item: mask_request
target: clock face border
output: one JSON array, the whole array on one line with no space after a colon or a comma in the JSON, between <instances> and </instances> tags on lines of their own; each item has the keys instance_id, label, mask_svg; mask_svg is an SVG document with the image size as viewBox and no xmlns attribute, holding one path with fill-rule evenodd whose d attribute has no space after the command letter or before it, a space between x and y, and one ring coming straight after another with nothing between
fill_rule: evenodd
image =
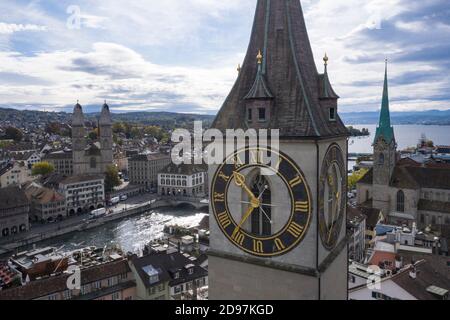
<instances>
[{"instance_id":1,"label":"clock face border","mask_svg":"<svg viewBox=\"0 0 450 320\"><path fill-rule=\"evenodd\" d=\"M342 227L343 222L345 215L346 199L347 181L346 166L344 160L343 152L339 145L333 142L329 147L323 161L319 185L319 227L319 232L322 244L327 250L331 251L337 246ZM341 187L342 198L340 203L339 214L335 224L334 222L331 226L327 225L327 222L325 218L325 185L328 175L328 171L331 166L335 166L339 169L342 180Z\"/></svg>"},{"instance_id":2,"label":"clock face border","mask_svg":"<svg viewBox=\"0 0 450 320\"><path fill-rule=\"evenodd\" d=\"M304 174L297 164L288 156L280 151L272 150L268 148L246 147L234 153L225 159L216 171L212 180L210 196L211 207L217 223L222 232L230 242L241 250L251 255L266 258L284 255L297 247L304 239L311 224L313 208L312 196ZM265 237L254 235L247 231L239 228L239 233L233 234L238 224L234 220L228 206L228 191L230 184L234 182L233 172L239 172L251 168L271 169L285 184L291 200L291 208L289 218L287 222L280 231L275 234ZM250 153L260 151L271 152L277 154L281 160L276 166L277 170L272 167L259 163L245 163L245 159L250 159ZM229 160L238 158L241 154L244 159L244 163L238 167Z\"/></svg>"}]
</instances>

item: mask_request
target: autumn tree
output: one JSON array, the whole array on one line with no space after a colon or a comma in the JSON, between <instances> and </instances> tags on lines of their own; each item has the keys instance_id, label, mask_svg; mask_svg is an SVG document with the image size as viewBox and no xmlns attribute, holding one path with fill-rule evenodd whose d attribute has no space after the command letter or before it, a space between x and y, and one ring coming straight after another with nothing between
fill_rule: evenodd
<instances>
[{"instance_id":1,"label":"autumn tree","mask_svg":"<svg viewBox=\"0 0 450 320\"><path fill-rule=\"evenodd\" d=\"M357 171L354 171L348 178L348 190L352 190L355 188L358 181L363 178L368 171L367 169L361 169Z\"/></svg>"},{"instance_id":2,"label":"autumn tree","mask_svg":"<svg viewBox=\"0 0 450 320\"><path fill-rule=\"evenodd\" d=\"M51 163L45 162L41 162L34 164L32 168L32 175L34 176L41 175L43 176L47 176L54 172L54 167Z\"/></svg>"}]
</instances>

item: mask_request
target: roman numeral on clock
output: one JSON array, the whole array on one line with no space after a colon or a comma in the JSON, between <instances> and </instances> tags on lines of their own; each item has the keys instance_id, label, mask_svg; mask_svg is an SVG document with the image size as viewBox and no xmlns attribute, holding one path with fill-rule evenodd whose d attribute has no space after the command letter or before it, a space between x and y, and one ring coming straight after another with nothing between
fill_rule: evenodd
<instances>
[{"instance_id":1,"label":"roman numeral on clock","mask_svg":"<svg viewBox=\"0 0 450 320\"><path fill-rule=\"evenodd\" d=\"M253 240L253 251L257 253L262 253L264 252L263 248L263 244L262 241L257 240Z\"/></svg>"},{"instance_id":2,"label":"roman numeral on clock","mask_svg":"<svg viewBox=\"0 0 450 320\"><path fill-rule=\"evenodd\" d=\"M215 192L214 195L214 202L224 202L225 200L225 194L221 193L219 193Z\"/></svg>"},{"instance_id":3,"label":"roman numeral on clock","mask_svg":"<svg viewBox=\"0 0 450 320\"><path fill-rule=\"evenodd\" d=\"M309 210L309 203L306 201L298 201L296 202L295 203L295 212L307 213Z\"/></svg>"},{"instance_id":4,"label":"roman numeral on clock","mask_svg":"<svg viewBox=\"0 0 450 320\"><path fill-rule=\"evenodd\" d=\"M232 239L237 243L242 246L245 239L245 236L242 232L238 231L236 233L236 229L232 236Z\"/></svg>"},{"instance_id":5,"label":"roman numeral on clock","mask_svg":"<svg viewBox=\"0 0 450 320\"><path fill-rule=\"evenodd\" d=\"M297 176L289 182L289 186L290 184L291 188L293 188L302 183L303 182L300 176Z\"/></svg>"},{"instance_id":6,"label":"roman numeral on clock","mask_svg":"<svg viewBox=\"0 0 450 320\"><path fill-rule=\"evenodd\" d=\"M225 229L230 225L231 225L231 221L226 211L222 213L217 215L218 220L221 226Z\"/></svg>"},{"instance_id":7,"label":"roman numeral on clock","mask_svg":"<svg viewBox=\"0 0 450 320\"><path fill-rule=\"evenodd\" d=\"M228 182L230 179L230 177L226 175L222 172L219 174L220 179L221 178L226 182Z\"/></svg>"},{"instance_id":8,"label":"roman numeral on clock","mask_svg":"<svg viewBox=\"0 0 450 320\"><path fill-rule=\"evenodd\" d=\"M287 231L288 232L293 236L296 238L299 238L301 236L304 229L303 227L299 225L295 222L292 222L289 227Z\"/></svg>"},{"instance_id":9,"label":"roman numeral on clock","mask_svg":"<svg viewBox=\"0 0 450 320\"><path fill-rule=\"evenodd\" d=\"M282 250L286 249L286 247L283 243L279 238L276 238L275 241L275 246L277 247L278 251L282 251Z\"/></svg>"}]
</instances>

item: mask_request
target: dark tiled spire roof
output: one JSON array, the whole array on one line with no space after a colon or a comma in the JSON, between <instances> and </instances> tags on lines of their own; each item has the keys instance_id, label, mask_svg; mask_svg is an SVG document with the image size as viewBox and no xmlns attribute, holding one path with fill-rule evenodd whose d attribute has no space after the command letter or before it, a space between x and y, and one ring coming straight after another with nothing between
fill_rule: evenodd
<instances>
[{"instance_id":1,"label":"dark tiled spire roof","mask_svg":"<svg viewBox=\"0 0 450 320\"><path fill-rule=\"evenodd\" d=\"M301 7L299 0L258 0L252 34L247 54L236 82L214 122L213 127L221 130L247 127L245 123L246 116L245 97L263 94L268 95L265 89L274 97L273 106L274 113L270 121L270 128L279 129L282 137L300 138L305 137L326 137L342 135L349 135L339 116L337 121L329 121L329 113L330 99L338 99L326 78L327 90L331 98L324 100L321 90L323 79L316 68ZM254 58L261 49L263 58L260 72Z\"/></svg>"}]
</instances>

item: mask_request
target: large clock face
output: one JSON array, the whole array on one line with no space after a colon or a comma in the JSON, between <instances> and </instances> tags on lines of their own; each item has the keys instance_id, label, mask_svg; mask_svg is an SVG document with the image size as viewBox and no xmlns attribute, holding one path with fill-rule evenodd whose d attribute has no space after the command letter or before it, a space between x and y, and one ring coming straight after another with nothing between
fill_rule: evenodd
<instances>
[{"instance_id":1,"label":"large clock face","mask_svg":"<svg viewBox=\"0 0 450 320\"><path fill-rule=\"evenodd\" d=\"M328 150L323 163L320 180L319 221L320 236L324 247L330 250L336 247L342 226L345 214L346 196L347 184L345 167L342 151L338 145L333 144Z\"/></svg>"},{"instance_id":2,"label":"large clock face","mask_svg":"<svg viewBox=\"0 0 450 320\"><path fill-rule=\"evenodd\" d=\"M231 155L217 170L212 180L211 199L212 209L219 227L228 239L236 246L247 253L260 257L272 257L285 254L300 244L308 230L310 224L312 208L309 189L302 171L289 157L282 153L254 147L256 148L246 148ZM276 158L278 163L267 165L267 157Z\"/></svg>"}]
</instances>

